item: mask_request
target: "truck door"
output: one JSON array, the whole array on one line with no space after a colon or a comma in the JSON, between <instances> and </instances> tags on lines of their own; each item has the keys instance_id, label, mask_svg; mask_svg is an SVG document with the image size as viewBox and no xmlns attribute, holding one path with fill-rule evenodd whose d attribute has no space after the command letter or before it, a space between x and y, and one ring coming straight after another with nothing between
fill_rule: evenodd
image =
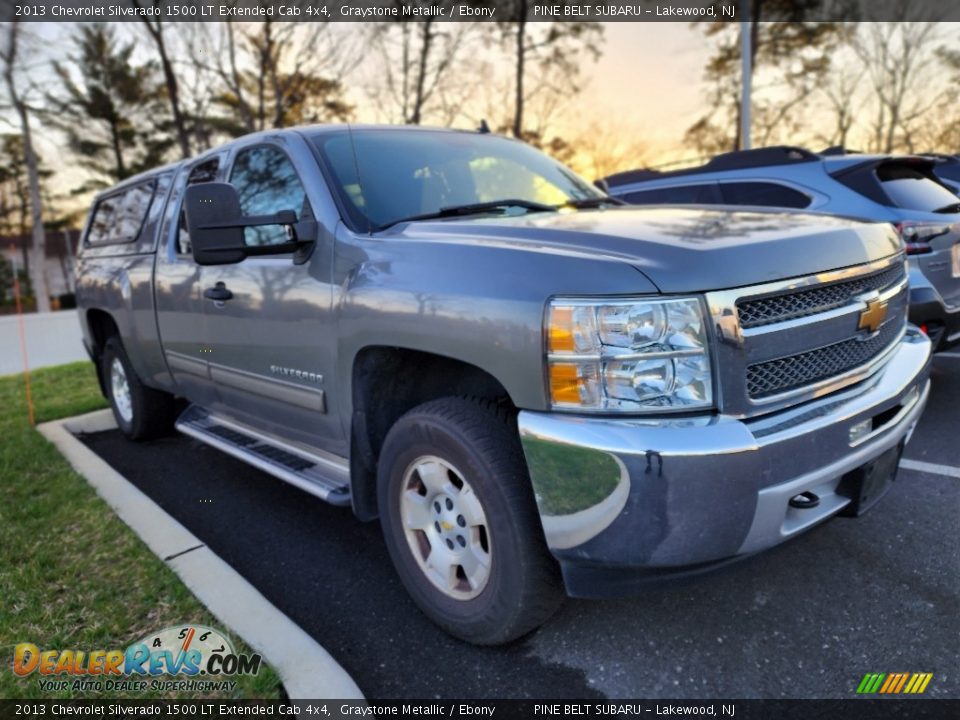
<instances>
[{"instance_id":1,"label":"truck door","mask_svg":"<svg viewBox=\"0 0 960 720\"><path fill-rule=\"evenodd\" d=\"M176 385L176 392L194 403L208 407L215 399L215 390L208 369L209 346L200 282L202 269L194 262L182 203L185 189L188 184L217 180L223 156L215 156L183 168L176 177L166 209L155 261L155 298L159 336L165 361Z\"/></svg>"},{"instance_id":2,"label":"truck door","mask_svg":"<svg viewBox=\"0 0 960 720\"><path fill-rule=\"evenodd\" d=\"M226 179L236 187L244 215L261 215L294 209L300 221L309 215L318 220L318 239L308 263L295 265L291 254L251 257L237 264L205 267L201 270L203 304L206 317L210 372L218 394L213 410L268 434L343 456L347 454L335 396L335 325L332 309L331 265L333 250L333 228L324 221L322 208L333 207L322 174L302 137L286 134L236 147ZM286 229L281 226L245 228L245 242L258 245L287 242ZM226 291L230 299L216 299Z\"/></svg>"}]
</instances>

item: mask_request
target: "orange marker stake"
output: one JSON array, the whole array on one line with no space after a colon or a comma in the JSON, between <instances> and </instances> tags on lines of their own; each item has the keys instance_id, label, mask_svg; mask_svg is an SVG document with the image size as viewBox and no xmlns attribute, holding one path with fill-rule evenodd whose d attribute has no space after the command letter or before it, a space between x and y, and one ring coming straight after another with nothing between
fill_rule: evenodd
<instances>
[{"instance_id":1,"label":"orange marker stake","mask_svg":"<svg viewBox=\"0 0 960 720\"><path fill-rule=\"evenodd\" d=\"M28 415L28 419L31 426L35 426L35 415L32 397L27 347L26 345L25 328L21 300L19 279L15 258L13 264L15 302L18 319L18 324L22 358L24 369L24 374Z\"/></svg>"}]
</instances>

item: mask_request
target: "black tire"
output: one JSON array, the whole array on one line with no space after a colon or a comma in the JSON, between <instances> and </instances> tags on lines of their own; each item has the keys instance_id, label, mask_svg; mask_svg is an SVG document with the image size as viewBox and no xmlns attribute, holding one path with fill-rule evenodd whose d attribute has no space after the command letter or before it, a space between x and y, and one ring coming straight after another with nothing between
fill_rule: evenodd
<instances>
[{"instance_id":1,"label":"black tire","mask_svg":"<svg viewBox=\"0 0 960 720\"><path fill-rule=\"evenodd\" d=\"M446 398L422 404L401 417L390 430L383 445L378 466L378 500L382 527L388 550L403 584L422 611L447 632L463 640L480 645L501 644L523 636L545 622L565 599L558 566L546 547L514 418L507 410L486 402L457 398ZM489 570L479 595L464 599L449 596L435 586L415 556L401 518L401 495L411 482L418 484L426 495L430 491L412 475L405 480L408 469L425 456L439 458L460 472L482 506L488 532ZM422 547L422 554L435 552ZM433 501L426 504L433 513ZM424 532L422 542L429 542Z\"/></svg>"},{"instance_id":2,"label":"black tire","mask_svg":"<svg viewBox=\"0 0 960 720\"><path fill-rule=\"evenodd\" d=\"M119 428L131 440L144 440L164 436L172 432L176 415L175 397L170 394L144 386L134 371L118 336L112 336L105 344L101 359L101 371L111 408ZM129 390L130 407L126 417L114 395L114 382L112 376L112 368L115 360L121 364Z\"/></svg>"}]
</instances>

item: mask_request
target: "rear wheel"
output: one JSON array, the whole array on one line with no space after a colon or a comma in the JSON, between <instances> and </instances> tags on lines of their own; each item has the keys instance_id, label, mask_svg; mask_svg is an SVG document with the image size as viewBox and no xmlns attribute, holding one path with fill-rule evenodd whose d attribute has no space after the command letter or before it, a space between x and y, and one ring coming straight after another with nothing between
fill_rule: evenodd
<instances>
[{"instance_id":1,"label":"rear wheel","mask_svg":"<svg viewBox=\"0 0 960 720\"><path fill-rule=\"evenodd\" d=\"M448 398L423 404L403 416L389 431L380 456L378 475L379 506L385 539L398 574L416 603L432 620L456 637L478 644L498 644L520 637L546 621L564 599L558 569L545 544L513 418L505 410L467 399Z\"/></svg>"},{"instance_id":2,"label":"rear wheel","mask_svg":"<svg viewBox=\"0 0 960 720\"><path fill-rule=\"evenodd\" d=\"M149 439L168 434L172 431L176 414L175 400L173 395L144 386L133 369L118 336L113 336L106 341L101 358L101 371L113 413L119 428L129 438L135 440Z\"/></svg>"}]
</instances>

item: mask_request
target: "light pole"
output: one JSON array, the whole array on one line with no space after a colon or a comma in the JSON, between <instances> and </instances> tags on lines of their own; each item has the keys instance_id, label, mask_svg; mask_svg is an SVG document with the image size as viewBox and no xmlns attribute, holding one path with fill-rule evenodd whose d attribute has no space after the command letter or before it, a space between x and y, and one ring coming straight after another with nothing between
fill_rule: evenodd
<instances>
[{"instance_id":1,"label":"light pole","mask_svg":"<svg viewBox=\"0 0 960 720\"><path fill-rule=\"evenodd\" d=\"M750 131L751 127L751 92L752 76L751 67L752 63L751 42L751 23L749 22L750 0L740 0L740 8L741 20L740 24L741 56L741 99L740 126L741 149L750 149L751 145Z\"/></svg>"}]
</instances>

